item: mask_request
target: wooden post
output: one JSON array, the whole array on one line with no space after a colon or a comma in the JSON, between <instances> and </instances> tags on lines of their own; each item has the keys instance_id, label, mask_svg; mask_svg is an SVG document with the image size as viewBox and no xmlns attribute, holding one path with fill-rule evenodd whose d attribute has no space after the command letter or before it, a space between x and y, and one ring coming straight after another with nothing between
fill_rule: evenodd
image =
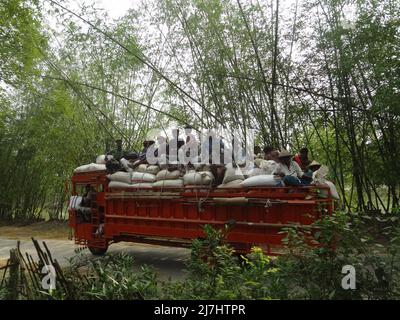
<instances>
[{"instance_id":1,"label":"wooden post","mask_svg":"<svg viewBox=\"0 0 400 320\"><path fill-rule=\"evenodd\" d=\"M18 300L19 294L19 289L20 267L19 258L18 254L17 249L11 249L10 251L9 268L9 279L7 287L7 299L10 300Z\"/></svg>"}]
</instances>

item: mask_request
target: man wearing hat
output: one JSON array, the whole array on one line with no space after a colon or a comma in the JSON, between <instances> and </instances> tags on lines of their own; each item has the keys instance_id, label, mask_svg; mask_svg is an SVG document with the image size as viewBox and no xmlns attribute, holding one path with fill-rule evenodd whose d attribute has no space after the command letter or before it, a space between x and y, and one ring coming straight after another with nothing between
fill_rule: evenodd
<instances>
[{"instance_id":1,"label":"man wearing hat","mask_svg":"<svg viewBox=\"0 0 400 320\"><path fill-rule=\"evenodd\" d=\"M282 150L279 154L278 158L279 160L279 164L277 168L274 172L274 175L279 175L282 179L283 183L286 185L306 185L310 183L312 178L311 178L304 174L300 167L296 162L292 160L293 155L287 150Z\"/></svg>"},{"instance_id":2,"label":"man wearing hat","mask_svg":"<svg viewBox=\"0 0 400 320\"><path fill-rule=\"evenodd\" d=\"M321 164L314 160L307 166L307 168L304 174L304 175L311 178L313 180L315 176L317 171L321 168Z\"/></svg>"},{"instance_id":3,"label":"man wearing hat","mask_svg":"<svg viewBox=\"0 0 400 320\"><path fill-rule=\"evenodd\" d=\"M321 164L314 160L307 166L307 169L311 170L312 172L316 172L321 166Z\"/></svg>"}]
</instances>

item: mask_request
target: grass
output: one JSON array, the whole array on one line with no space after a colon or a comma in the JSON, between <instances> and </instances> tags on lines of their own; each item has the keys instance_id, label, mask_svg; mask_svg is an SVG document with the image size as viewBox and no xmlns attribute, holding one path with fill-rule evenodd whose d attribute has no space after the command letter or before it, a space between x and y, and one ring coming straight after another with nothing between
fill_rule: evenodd
<instances>
[{"instance_id":1,"label":"grass","mask_svg":"<svg viewBox=\"0 0 400 320\"><path fill-rule=\"evenodd\" d=\"M26 225L27 224L20 224L16 223L10 224L0 224L0 238L17 239L29 239L32 237L44 239L67 239L70 233L70 230L68 226L68 222L61 221L54 221L48 222L44 221L42 222L38 222Z\"/></svg>"}]
</instances>

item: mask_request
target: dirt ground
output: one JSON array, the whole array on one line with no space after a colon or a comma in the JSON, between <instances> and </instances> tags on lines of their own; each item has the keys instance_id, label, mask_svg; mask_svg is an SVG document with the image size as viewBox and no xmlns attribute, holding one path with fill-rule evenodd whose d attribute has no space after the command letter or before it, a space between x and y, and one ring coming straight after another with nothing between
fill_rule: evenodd
<instances>
[{"instance_id":1,"label":"dirt ground","mask_svg":"<svg viewBox=\"0 0 400 320\"><path fill-rule=\"evenodd\" d=\"M68 226L68 222L38 222L33 224L25 225L16 224L8 225L0 224L0 238L17 239L30 239L31 237L45 239L60 239L67 240L70 234L70 230Z\"/></svg>"}]
</instances>

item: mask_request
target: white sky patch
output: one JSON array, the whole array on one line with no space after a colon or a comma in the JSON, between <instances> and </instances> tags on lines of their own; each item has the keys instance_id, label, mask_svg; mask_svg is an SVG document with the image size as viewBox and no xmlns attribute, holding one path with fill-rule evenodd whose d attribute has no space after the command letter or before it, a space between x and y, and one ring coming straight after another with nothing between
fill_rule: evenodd
<instances>
[{"instance_id":1,"label":"white sky patch","mask_svg":"<svg viewBox=\"0 0 400 320\"><path fill-rule=\"evenodd\" d=\"M126 12L130 9L137 8L139 5L141 0L96 0L95 2L97 3L99 7L103 8L107 11L111 18L115 19L120 17L126 14Z\"/></svg>"}]
</instances>

